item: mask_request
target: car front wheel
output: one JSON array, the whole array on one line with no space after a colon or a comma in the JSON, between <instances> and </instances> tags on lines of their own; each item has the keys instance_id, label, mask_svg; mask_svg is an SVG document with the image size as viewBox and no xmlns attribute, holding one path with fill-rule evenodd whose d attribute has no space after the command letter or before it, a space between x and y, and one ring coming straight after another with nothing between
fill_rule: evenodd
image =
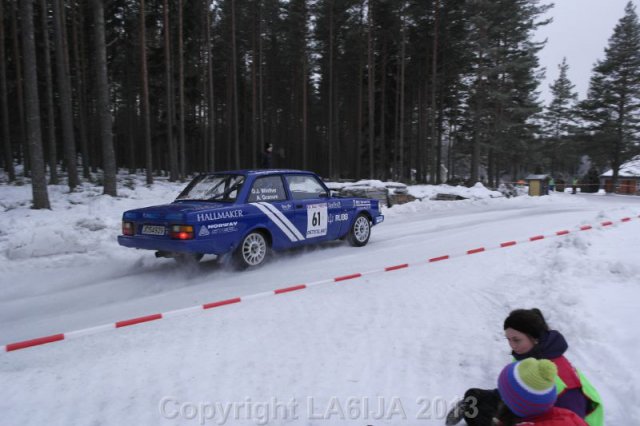
<instances>
[{"instance_id":1,"label":"car front wheel","mask_svg":"<svg viewBox=\"0 0 640 426\"><path fill-rule=\"evenodd\" d=\"M370 237L371 229L371 223L367 217L363 214L360 214L355 220L349 232L347 239L352 246L359 247L363 246L367 244Z\"/></svg>"},{"instance_id":2,"label":"car front wheel","mask_svg":"<svg viewBox=\"0 0 640 426\"><path fill-rule=\"evenodd\" d=\"M245 236L235 254L236 266L241 269L245 269L251 267L255 267L263 264L266 259L269 252L269 245L264 235L260 232L254 231Z\"/></svg>"}]
</instances>

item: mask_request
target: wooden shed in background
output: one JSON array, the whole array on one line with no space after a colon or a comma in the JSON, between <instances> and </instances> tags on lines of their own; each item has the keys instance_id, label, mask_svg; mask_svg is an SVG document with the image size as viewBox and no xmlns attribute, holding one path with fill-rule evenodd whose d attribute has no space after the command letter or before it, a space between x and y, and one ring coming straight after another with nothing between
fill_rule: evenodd
<instances>
[{"instance_id":1,"label":"wooden shed in background","mask_svg":"<svg viewBox=\"0 0 640 426\"><path fill-rule=\"evenodd\" d=\"M640 154L631 160L621 165L617 182L617 188L613 188L613 171L610 170L600 175L600 188L604 188L607 193L615 192L621 194L640 195Z\"/></svg>"},{"instance_id":2,"label":"wooden shed in background","mask_svg":"<svg viewBox=\"0 0 640 426\"><path fill-rule=\"evenodd\" d=\"M528 175L525 179L528 183L529 187L529 191L528 195L535 196L548 195L549 191L549 182L550 178L549 175Z\"/></svg>"}]
</instances>

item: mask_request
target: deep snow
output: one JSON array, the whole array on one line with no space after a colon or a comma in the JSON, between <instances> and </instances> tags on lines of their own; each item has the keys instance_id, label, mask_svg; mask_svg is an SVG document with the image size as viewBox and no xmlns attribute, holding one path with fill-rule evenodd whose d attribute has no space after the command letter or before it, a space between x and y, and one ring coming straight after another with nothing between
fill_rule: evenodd
<instances>
[{"instance_id":1,"label":"deep snow","mask_svg":"<svg viewBox=\"0 0 640 426\"><path fill-rule=\"evenodd\" d=\"M0 425L26 425L301 424L442 424L446 408L470 386L493 387L500 368L511 359L500 326L510 309L538 306L570 342L568 358L588 375L605 399L607 425L638 425L640 420L640 384L637 299L640 294L639 233L640 198L619 196L553 194L547 197L490 198L483 188L467 201L418 201L385 209L386 222L374 228L369 245L356 249L339 242L281 254L262 268L240 273L223 268L207 257L198 268L178 269L171 259L155 259L152 252L120 248L116 242L122 211L172 200L183 186L160 181L148 189L139 178L126 178L116 199L100 195L101 188L88 185L69 195L64 187L49 187L53 211L29 210L30 188L1 185L0 193L0 344L99 325L129 318L407 262L409 268L211 310L0 355ZM445 254L456 255L477 247L495 247L505 240L526 241L529 237L565 229L573 231L567 235L429 264L424 260ZM579 224L597 225L607 219L616 225L577 232ZM440 189L414 187L410 190L423 195ZM628 216L634 219L623 224L620 219Z\"/></svg>"}]
</instances>

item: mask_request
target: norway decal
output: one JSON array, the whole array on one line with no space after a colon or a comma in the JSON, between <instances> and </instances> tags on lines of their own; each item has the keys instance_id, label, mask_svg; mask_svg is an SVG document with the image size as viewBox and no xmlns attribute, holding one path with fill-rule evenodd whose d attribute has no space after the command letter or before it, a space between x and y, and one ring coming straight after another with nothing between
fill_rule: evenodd
<instances>
[{"instance_id":1,"label":"norway decal","mask_svg":"<svg viewBox=\"0 0 640 426\"><path fill-rule=\"evenodd\" d=\"M311 204L307 205L307 228L306 237L309 238L324 236L327 234L327 220L328 216L327 211L327 203L321 203L317 204Z\"/></svg>"}]
</instances>

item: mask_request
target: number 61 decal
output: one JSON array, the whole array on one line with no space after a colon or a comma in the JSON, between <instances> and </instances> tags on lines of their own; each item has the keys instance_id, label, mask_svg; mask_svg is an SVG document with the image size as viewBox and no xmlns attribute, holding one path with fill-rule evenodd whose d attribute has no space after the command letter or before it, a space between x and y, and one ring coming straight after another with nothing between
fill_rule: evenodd
<instances>
[{"instance_id":1,"label":"number 61 decal","mask_svg":"<svg viewBox=\"0 0 640 426\"><path fill-rule=\"evenodd\" d=\"M327 211L327 203L321 203L319 204L311 204L307 206L307 228L306 237L309 238L323 236L327 234L327 220L328 216Z\"/></svg>"}]
</instances>

